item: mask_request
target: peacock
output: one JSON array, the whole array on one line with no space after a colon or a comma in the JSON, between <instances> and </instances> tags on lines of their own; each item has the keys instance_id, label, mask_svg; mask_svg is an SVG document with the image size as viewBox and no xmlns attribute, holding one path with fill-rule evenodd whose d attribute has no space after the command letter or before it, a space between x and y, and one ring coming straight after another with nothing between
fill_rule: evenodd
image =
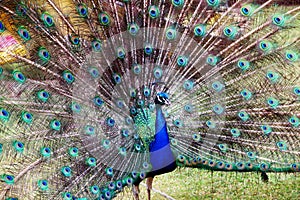
<instances>
[{"instance_id":1,"label":"peacock","mask_svg":"<svg viewBox=\"0 0 300 200\"><path fill-rule=\"evenodd\" d=\"M0 199L10 200L23 199L76 199L86 200L90 199L105 200L112 199L127 187L132 188L134 198L139 200L139 184L146 179L149 200L154 176L171 172L180 167L200 168L213 171L260 172L264 181L268 179L268 172L300 172L300 1L265 0L85 0L0 0Z\"/></svg>"}]
</instances>

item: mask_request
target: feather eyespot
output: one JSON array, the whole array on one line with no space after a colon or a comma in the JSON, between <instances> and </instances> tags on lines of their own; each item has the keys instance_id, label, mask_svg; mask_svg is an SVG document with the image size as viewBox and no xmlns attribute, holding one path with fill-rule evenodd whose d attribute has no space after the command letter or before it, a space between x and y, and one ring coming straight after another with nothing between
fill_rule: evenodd
<instances>
[{"instance_id":1,"label":"feather eyespot","mask_svg":"<svg viewBox=\"0 0 300 200\"><path fill-rule=\"evenodd\" d=\"M240 11L243 16L250 17L253 15L255 8L252 4L247 4L243 6L242 6L240 10Z\"/></svg>"},{"instance_id":2,"label":"feather eyespot","mask_svg":"<svg viewBox=\"0 0 300 200\"><path fill-rule=\"evenodd\" d=\"M5 29L5 27L2 21L0 21L0 33L3 33Z\"/></svg>"},{"instance_id":3,"label":"feather eyespot","mask_svg":"<svg viewBox=\"0 0 300 200\"><path fill-rule=\"evenodd\" d=\"M176 38L177 34L177 32L175 28L173 27L169 27L168 29L167 27L166 34L166 38L169 40L174 40Z\"/></svg>"},{"instance_id":4,"label":"feather eyespot","mask_svg":"<svg viewBox=\"0 0 300 200\"><path fill-rule=\"evenodd\" d=\"M133 23L129 25L128 28L129 33L133 36L137 35L139 30L139 26L135 23Z\"/></svg>"},{"instance_id":5,"label":"feather eyespot","mask_svg":"<svg viewBox=\"0 0 300 200\"><path fill-rule=\"evenodd\" d=\"M100 40L96 39L91 42L92 49L96 52L100 52L102 49L102 45Z\"/></svg>"},{"instance_id":6,"label":"feather eyespot","mask_svg":"<svg viewBox=\"0 0 300 200\"><path fill-rule=\"evenodd\" d=\"M42 22L43 21L45 26L47 27L51 27L54 26L54 20L53 18L49 13L45 12L41 15Z\"/></svg>"},{"instance_id":7,"label":"feather eyespot","mask_svg":"<svg viewBox=\"0 0 300 200\"><path fill-rule=\"evenodd\" d=\"M111 21L110 16L105 12L101 12L98 17L99 19L100 24L104 26L106 26L110 25Z\"/></svg>"},{"instance_id":8,"label":"feather eyespot","mask_svg":"<svg viewBox=\"0 0 300 200\"><path fill-rule=\"evenodd\" d=\"M158 7L154 5L153 5L149 7L149 11L148 11L151 18L154 19L159 17L160 16L160 12Z\"/></svg>"},{"instance_id":9,"label":"feather eyespot","mask_svg":"<svg viewBox=\"0 0 300 200\"><path fill-rule=\"evenodd\" d=\"M24 26L20 26L17 31L18 35L24 40L27 41L31 39L30 33L28 31ZM0 29L1 31L1 27Z\"/></svg>"},{"instance_id":10,"label":"feather eyespot","mask_svg":"<svg viewBox=\"0 0 300 200\"><path fill-rule=\"evenodd\" d=\"M21 3L17 5L16 8L16 12L19 16L24 17L27 15L27 10L28 8L23 4Z\"/></svg>"},{"instance_id":11,"label":"feather eyespot","mask_svg":"<svg viewBox=\"0 0 300 200\"><path fill-rule=\"evenodd\" d=\"M48 50L44 47L40 47L38 51L38 55L39 57L42 61L47 62L50 60L51 56Z\"/></svg>"},{"instance_id":12,"label":"feather eyespot","mask_svg":"<svg viewBox=\"0 0 300 200\"><path fill-rule=\"evenodd\" d=\"M220 0L206 0L207 4L212 7L218 7L220 4Z\"/></svg>"},{"instance_id":13,"label":"feather eyespot","mask_svg":"<svg viewBox=\"0 0 300 200\"><path fill-rule=\"evenodd\" d=\"M86 5L87 4L82 4L84 3L80 4L77 6L77 10L78 14L82 17L87 17L88 15L88 9Z\"/></svg>"},{"instance_id":14,"label":"feather eyespot","mask_svg":"<svg viewBox=\"0 0 300 200\"><path fill-rule=\"evenodd\" d=\"M6 110L2 108L0 108L0 119L4 121L7 121L9 118L10 117L10 113Z\"/></svg>"},{"instance_id":15,"label":"feather eyespot","mask_svg":"<svg viewBox=\"0 0 300 200\"><path fill-rule=\"evenodd\" d=\"M12 72L14 80L21 84L24 83L25 83L26 79L26 78L23 73L17 70L15 70L14 72L13 70L13 74Z\"/></svg>"}]
</instances>

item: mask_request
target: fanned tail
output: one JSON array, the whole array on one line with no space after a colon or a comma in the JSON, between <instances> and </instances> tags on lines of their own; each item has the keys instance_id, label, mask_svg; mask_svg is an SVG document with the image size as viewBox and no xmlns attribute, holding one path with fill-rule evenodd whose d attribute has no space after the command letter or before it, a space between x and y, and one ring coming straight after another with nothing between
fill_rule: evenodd
<instances>
[{"instance_id":1,"label":"fanned tail","mask_svg":"<svg viewBox=\"0 0 300 200\"><path fill-rule=\"evenodd\" d=\"M297 34L300 30L299 19L300 8L296 1L294 6L283 6L281 1L220 1L76 1L45 0L37 1L13 1L1 0L0 5L0 160L0 198L16 197L27 199L69 199L73 197L111 199L126 186L131 185L145 178L152 169L149 148L155 137L155 107L154 100L157 93L162 91L169 94L171 105L163 108L173 153L178 166L202 168L213 170L230 171L299 172L300 159L299 132L300 88L299 53L300 39Z\"/></svg>"}]
</instances>

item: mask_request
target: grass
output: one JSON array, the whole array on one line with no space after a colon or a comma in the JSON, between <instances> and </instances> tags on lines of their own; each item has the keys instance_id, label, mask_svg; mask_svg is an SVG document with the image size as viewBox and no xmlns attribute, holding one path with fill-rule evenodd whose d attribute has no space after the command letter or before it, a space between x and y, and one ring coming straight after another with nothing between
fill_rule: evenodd
<instances>
[{"instance_id":1,"label":"grass","mask_svg":"<svg viewBox=\"0 0 300 200\"><path fill-rule=\"evenodd\" d=\"M269 178L269 182L267 183L261 181L260 174L254 172L250 173L220 172L214 172L196 169L178 169L172 173L156 176L153 185L154 189L164 193L176 200L189 200L212 199L273 199L279 200L282 199L300 199L300 178L299 173L282 174L276 173L268 173ZM120 200L123 199L125 200L134 199L132 195L131 191L128 187L124 192L120 193L116 199ZM153 200L163 200L168 199L159 193L153 191L151 196ZM142 185L140 187L140 199L142 200L147 199L146 187Z\"/></svg>"}]
</instances>

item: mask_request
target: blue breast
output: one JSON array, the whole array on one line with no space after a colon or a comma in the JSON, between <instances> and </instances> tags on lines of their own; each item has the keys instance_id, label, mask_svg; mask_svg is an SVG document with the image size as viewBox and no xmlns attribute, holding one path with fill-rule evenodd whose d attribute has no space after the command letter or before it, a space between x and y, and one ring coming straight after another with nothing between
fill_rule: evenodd
<instances>
[{"instance_id":1,"label":"blue breast","mask_svg":"<svg viewBox=\"0 0 300 200\"><path fill-rule=\"evenodd\" d=\"M150 161L152 165L152 175L156 175L169 172L174 170L176 167L175 159L170 147L169 134L168 136L167 125L160 105L156 105L156 112L155 133L156 131L154 138L155 140L151 143L149 148L150 152Z\"/></svg>"}]
</instances>

